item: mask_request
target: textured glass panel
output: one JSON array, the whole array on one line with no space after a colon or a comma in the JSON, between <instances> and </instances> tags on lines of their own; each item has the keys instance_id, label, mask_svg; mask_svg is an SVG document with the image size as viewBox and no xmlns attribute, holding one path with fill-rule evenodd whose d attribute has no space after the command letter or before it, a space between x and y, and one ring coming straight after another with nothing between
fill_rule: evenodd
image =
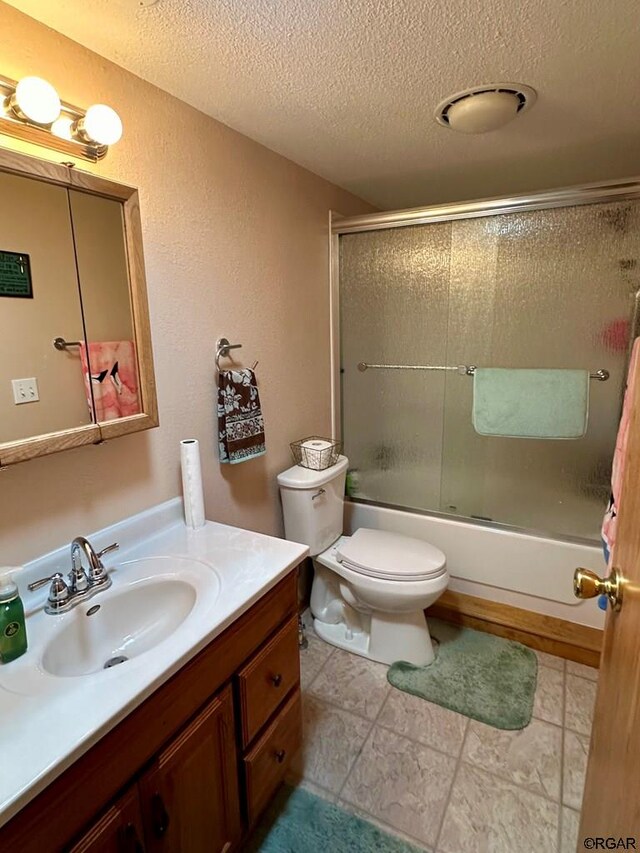
<instances>
[{"instance_id":1,"label":"textured glass panel","mask_svg":"<svg viewBox=\"0 0 640 853\"><path fill-rule=\"evenodd\" d=\"M440 492L444 374L407 371L357 370L357 362L417 364L441 363L445 359L451 224L443 224L344 235L340 247L340 274L343 388L342 407L345 450L352 468L357 469L360 495L373 500L423 508L438 506Z\"/></svg>"},{"instance_id":2,"label":"textured glass panel","mask_svg":"<svg viewBox=\"0 0 640 853\"><path fill-rule=\"evenodd\" d=\"M342 236L340 270L343 377L343 427L346 452L359 472L360 495L378 501L481 518L556 534L596 539L609 489L610 464L617 429L635 295L640 285L640 203L627 201L511 214ZM357 361L414 364L465 364L500 367L606 368L612 374L608 382L591 381L588 432L583 439L567 441L514 439L480 436L472 428L473 378L451 373L356 371Z\"/></svg>"},{"instance_id":3,"label":"textured glass panel","mask_svg":"<svg viewBox=\"0 0 640 853\"><path fill-rule=\"evenodd\" d=\"M531 440L478 436L471 425L472 382L463 388L455 375L447 378L444 431L442 509L555 533L596 539L609 490L610 465L616 433L635 291L638 287L637 262L640 246L640 206L626 202L510 214L453 223L451 300L447 358L498 367L606 368L612 374L608 382L590 382L589 426L585 438L577 440Z\"/></svg>"}]
</instances>

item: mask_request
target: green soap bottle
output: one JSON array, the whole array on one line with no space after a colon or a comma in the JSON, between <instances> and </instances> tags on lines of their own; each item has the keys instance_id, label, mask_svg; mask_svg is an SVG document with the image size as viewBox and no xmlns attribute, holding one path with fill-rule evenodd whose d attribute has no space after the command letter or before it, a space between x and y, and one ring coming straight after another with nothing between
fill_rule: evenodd
<instances>
[{"instance_id":1,"label":"green soap bottle","mask_svg":"<svg viewBox=\"0 0 640 853\"><path fill-rule=\"evenodd\" d=\"M0 663L6 664L16 659L27 651L27 636L24 610L17 586L13 579L13 575L22 569L19 567L0 567Z\"/></svg>"}]
</instances>

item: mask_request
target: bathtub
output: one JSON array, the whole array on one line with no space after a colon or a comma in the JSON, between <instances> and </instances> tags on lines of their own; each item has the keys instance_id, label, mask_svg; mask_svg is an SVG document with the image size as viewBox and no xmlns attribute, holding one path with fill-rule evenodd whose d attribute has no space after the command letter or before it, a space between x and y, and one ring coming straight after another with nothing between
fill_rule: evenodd
<instances>
[{"instance_id":1,"label":"bathtub","mask_svg":"<svg viewBox=\"0 0 640 853\"><path fill-rule=\"evenodd\" d=\"M443 517L428 515L347 500L345 504L345 533L353 533L359 526L391 531L427 540L445 552L451 579L449 589L492 601L510 605L594 628L603 628L605 614L597 605L596 599L582 601L573 597L572 582L575 567L582 566L602 574L606 568L601 548L596 546L565 541Z\"/></svg>"}]
</instances>

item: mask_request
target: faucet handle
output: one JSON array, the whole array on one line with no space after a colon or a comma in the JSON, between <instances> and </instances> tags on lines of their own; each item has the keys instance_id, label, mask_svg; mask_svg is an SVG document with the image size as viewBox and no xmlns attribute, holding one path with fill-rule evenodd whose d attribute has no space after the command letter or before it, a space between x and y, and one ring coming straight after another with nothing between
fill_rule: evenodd
<instances>
[{"instance_id":1,"label":"faucet handle","mask_svg":"<svg viewBox=\"0 0 640 853\"><path fill-rule=\"evenodd\" d=\"M48 577L40 579L28 585L29 591L35 591L51 581L51 586L49 592L46 612L54 614L59 611L69 601L69 588L60 572L57 572Z\"/></svg>"},{"instance_id":2,"label":"faucet handle","mask_svg":"<svg viewBox=\"0 0 640 853\"><path fill-rule=\"evenodd\" d=\"M91 565L90 570L90 579L93 586L107 583L108 577L107 571L101 561L103 556L116 550L119 548L119 543L113 543L106 547L96 554L98 561L98 566Z\"/></svg>"},{"instance_id":3,"label":"faucet handle","mask_svg":"<svg viewBox=\"0 0 640 853\"><path fill-rule=\"evenodd\" d=\"M37 580L33 582L28 584L28 589L30 592L34 592L50 582L55 578L61 578L62 576L61 572L57 572L51 575Z\"/></svg>"},{"instance_id":4,"label":"faucet handle","mask_svg":"<svg viewBox=\"0 0 640 853\"><path fill-rule=\"evenodd\" d=\"M99 560L105 555L114 551L118 550L120 546L118 542L114 542L98 552L97 556Z\"/></svg>"},{"instance_id":5,"label":"faucet handle","mask_svg":"<svg viewBox=\"0 0 640 853\"><path fill-rule=\"evenodd\" d=\"M69 588L61 573L57 573L52 576L50 591L49 591L48 602L52 610L53 610L67 602L69 595Z\"/></svg>"}]
</instances>

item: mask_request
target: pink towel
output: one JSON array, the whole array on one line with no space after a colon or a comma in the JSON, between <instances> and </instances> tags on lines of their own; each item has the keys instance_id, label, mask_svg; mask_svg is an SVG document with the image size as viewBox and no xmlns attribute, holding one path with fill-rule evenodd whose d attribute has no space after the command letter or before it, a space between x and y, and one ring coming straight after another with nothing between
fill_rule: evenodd
<instances>
[{"instance_id":1,"label":"pink towel","mask_svg":"<svg viewBox=\"0 0 640 853\"><path fill-rule=\"evenodd\" d=\"M634 397L635 387L640 356L640 337L635 339L630 360L622 412L613 459L612 472L612 495L603 522L601 533L608 562L616 541L617 523L624 470L624 464L626 453L630 420L631 408Z\"/></svg>"},{"instance_id":2,"label":"pink towel","mask_svg":"<svg viewBox=\"0 0 640 853\"><path fill-rule=\"evenodd\" d=\"M137 362L134 341L117 341L115 342L91 342L88 346L83 343L80 348L81 360L88 402L91 410L92 406L91 395L95 405L96 419L99 423L137 414L141 411L138 391Z\"/></svg>"}]
</instances>

